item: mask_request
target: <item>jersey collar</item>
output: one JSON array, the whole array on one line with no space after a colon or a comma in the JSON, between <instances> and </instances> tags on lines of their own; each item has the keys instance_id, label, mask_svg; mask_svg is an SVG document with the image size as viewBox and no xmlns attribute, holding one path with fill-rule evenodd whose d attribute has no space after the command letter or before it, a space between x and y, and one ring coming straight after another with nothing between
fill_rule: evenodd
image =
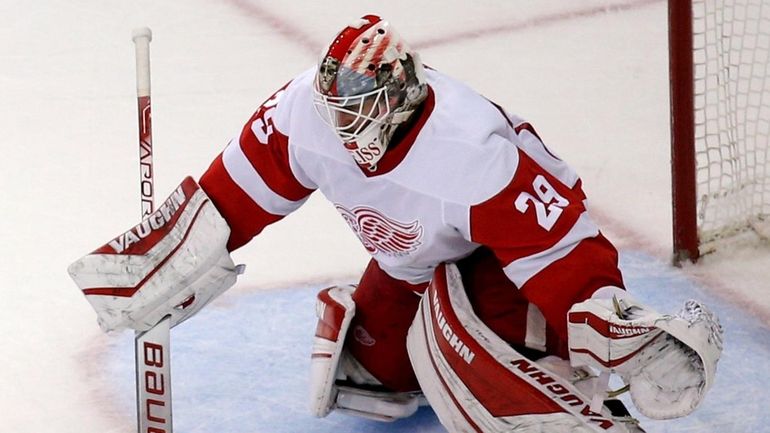
<instances>
[{"instance_id":1,"label":"jersey collar","mask_svg":"<svg viewBox=\"0 0 770 433\"><path fill-rule=\"evenodd\" d=\"M404 160L420 132L430 116L435 106L435 96L432 88L428 85L428 93L426 99L415 112L415 119L397 130L394 135L384 155L380 160L374 170L367 167L358 166L366 177L373 177L385 174L393 170Z\"/></svg>"}]
</instances>

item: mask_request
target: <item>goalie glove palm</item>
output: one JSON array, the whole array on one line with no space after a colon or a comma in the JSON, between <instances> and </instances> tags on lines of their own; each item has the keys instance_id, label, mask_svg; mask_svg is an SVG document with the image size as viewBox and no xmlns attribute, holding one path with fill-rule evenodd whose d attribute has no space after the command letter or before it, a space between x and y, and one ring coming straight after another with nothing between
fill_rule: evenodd
<instances>
[{"instance_id":1,"label":"goalie glove palm","mask_svg":"<svg viewBox=\"0 0 770 433\"><path fill-rule=\"evenodd\" d=\"M712 384L717 362L722 351L722 329L716 316L704 306L696 301L688 301L677 315L662 315L634 301L626 294L618 289L621 300L595 297L575 305L570 309L568 335L571 361L574 366L584 365L619 374L630 387L632 399L641 413L651 418L662 419L685 416L697 407Z\"/></svg>"},{"instance_id":2,"label":"goalie glove palm","mask_svg":"<svg viewBox=\"0 0 770 433\"><path fill-rule=\"evenodd\" d=\"M660 419L671 418L685 415L696 407L705 391L705 377L703 364L699 356L691 349L670 335L664 335L653 344L642 350L639 355L639 368L622 375L625 382L630 385L632 399L636 407L645 409L641 412L651 418Z\"/></svg>"},{"instance_id":3,"label":"goalie glove palm","mask_svg":"<svg viewBox=\"0 0 770 433\"><path fill-rule=\"evenodd\" d=\"M665 332L664 338L639 355L649 360L642 363L639 369L623 378L630 384L632 401L643 414L651 418L662 419L681 417L690 413L700 404L706 393L713 384L717 363L720 357L723 345L723 330L716 315L698 301L688 300L678 314L663 316L655 322L656 326Z\"/></svg>"}]
</instances>

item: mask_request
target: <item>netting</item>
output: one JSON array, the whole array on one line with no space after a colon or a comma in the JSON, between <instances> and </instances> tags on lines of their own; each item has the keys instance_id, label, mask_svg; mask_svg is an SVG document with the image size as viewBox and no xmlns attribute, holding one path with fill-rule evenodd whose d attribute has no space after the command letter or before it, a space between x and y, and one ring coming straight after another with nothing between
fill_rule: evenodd
<instances>
[{"instance_id":1,"label":"netting","mask_svg":"<svg viewBox=\"0 0 770 433\"><path fill-rule=\"evenodd\" d=\"M741 232L752 231L767 240L770 220L770 74L770 0L693 0L693 24L695 104L695 128L697 179L697 207L699 238L702 245Z\"/></svg>"}]
</instances>

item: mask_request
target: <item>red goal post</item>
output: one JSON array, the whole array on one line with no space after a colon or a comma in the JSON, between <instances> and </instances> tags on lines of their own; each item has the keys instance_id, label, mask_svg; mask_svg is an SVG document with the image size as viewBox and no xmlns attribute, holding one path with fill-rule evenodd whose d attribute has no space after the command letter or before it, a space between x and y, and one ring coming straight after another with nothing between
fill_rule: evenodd
<instances>
[{"instance_id":1,"label":"red goal post","mask_svg":"<svg viewBox=\"0 0 770 433\"><path fill-rule=\"evenodd\" d=\"M669 0L669 39L671 118L672 203L674 261L696 260L702 255L715 250L733 239L756 239L767 242L770 230L770 0Z\"/></svg>"}]
</instances>

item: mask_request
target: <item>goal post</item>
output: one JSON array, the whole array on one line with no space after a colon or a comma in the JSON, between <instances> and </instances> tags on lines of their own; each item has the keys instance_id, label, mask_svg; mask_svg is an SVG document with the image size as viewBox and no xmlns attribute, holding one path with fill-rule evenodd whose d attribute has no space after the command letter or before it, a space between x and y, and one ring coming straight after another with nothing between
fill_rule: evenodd
<instances>
[{"instance_id":1,"label":"goal post","mask_svg":"<svg viewBox=\"0 0 770 433\"><path fill-rule=\"evenodd\" d=\"M674 262L695 261L702 255L715 250L731 240L749 238L767 241L770 221L770 0L669 0L669 58L671 117L672 207Z\"/></svg>"},{"instance_id":2,"label":"goal post","mask_svg":"<svg viewBox=\"0 0 770 433\"><path fill-rule=\"evenodd\" d=\"M696 212L696 178L694 116L693 47L692 20L692 2L688 0L669 0L669 77L670 83L672 195L673 240L674 258L676 262L689 259L694 261L699 257Z\"/></svg>"}]
</instances>

